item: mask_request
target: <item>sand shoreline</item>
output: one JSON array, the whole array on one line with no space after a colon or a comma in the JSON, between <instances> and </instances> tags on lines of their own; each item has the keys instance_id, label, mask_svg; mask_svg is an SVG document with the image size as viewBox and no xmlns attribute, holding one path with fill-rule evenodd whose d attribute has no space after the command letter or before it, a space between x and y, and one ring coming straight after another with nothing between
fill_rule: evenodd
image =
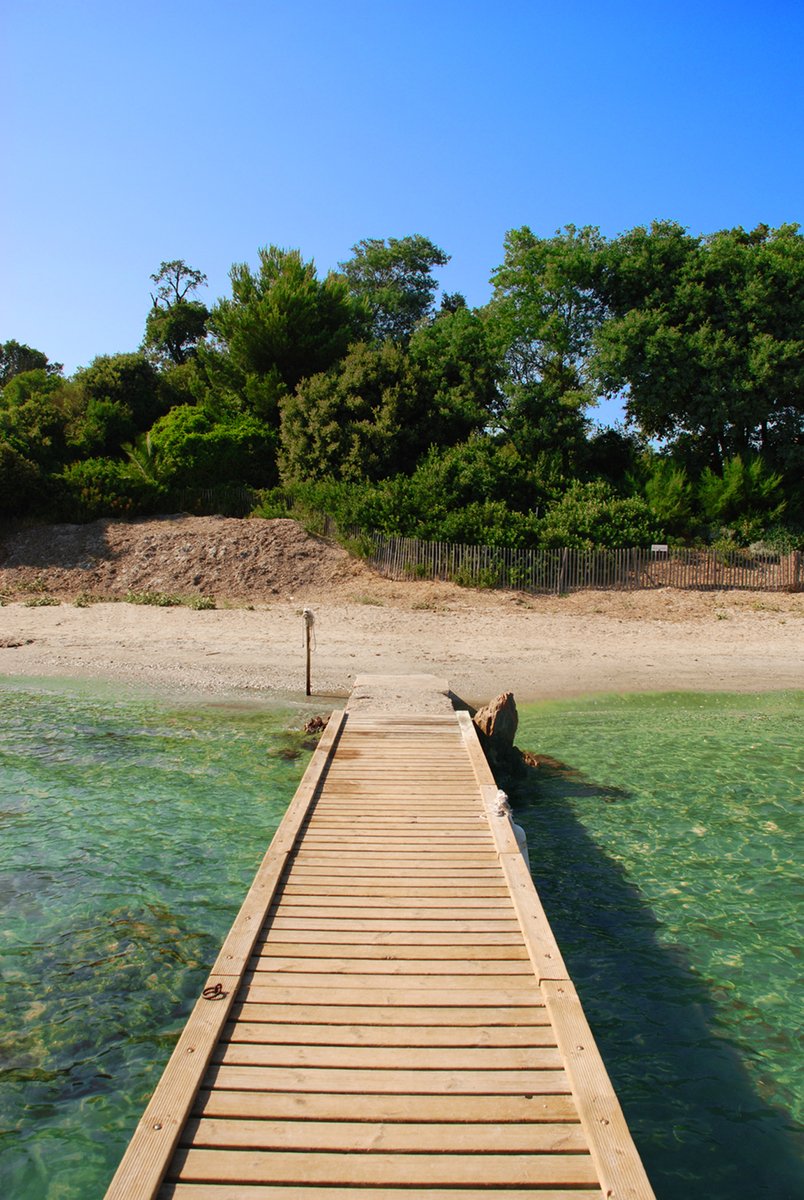
<instances>
[{"instance_id":1,"label":"sand shoreline","mask_svg":"<svg viewBox=\"0 0 804 1200\"><path fill-rule=\"evenodd\" d=\"M303 603L311 605L316 615L312 676L314 697L323 707L348 694L356 674L432 673L448 680L454 692L475 704L510 689L520 702L603 693L687 691L753 692L804 688L804 595L761 593L582 593L567 597L523 597L508 593L473 593L431 584L424 599L421 588L378 581L372 593L354 597L313 595L283 599L256 609L236 607L197 612L184 607L158 608L119 602L76 607L73 603L36 607L17 602L0 607L0 672L6 676L40 676L117 681L203 697L304 701Z\"/></svg>"}]
</instances>

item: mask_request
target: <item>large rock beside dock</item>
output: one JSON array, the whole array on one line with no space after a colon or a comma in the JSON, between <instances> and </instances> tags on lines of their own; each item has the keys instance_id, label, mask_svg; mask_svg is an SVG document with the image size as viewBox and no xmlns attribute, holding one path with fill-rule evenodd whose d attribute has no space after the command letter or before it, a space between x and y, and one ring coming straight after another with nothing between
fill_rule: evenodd
<instances>
[{"instance_id":1,"label":"large rock beside dock","mask_svg":"<svg viewBox=\"0 0 804 1200\"><path fill-rule=\"evenodd\" d=\"M505 692L476 712L473 719L475 725L481 735L481 740L485 750L487 743L499 754L507 754L513 749L514 741L518 726L518 714L513 692Z\"/></svg>"}]
</instances>

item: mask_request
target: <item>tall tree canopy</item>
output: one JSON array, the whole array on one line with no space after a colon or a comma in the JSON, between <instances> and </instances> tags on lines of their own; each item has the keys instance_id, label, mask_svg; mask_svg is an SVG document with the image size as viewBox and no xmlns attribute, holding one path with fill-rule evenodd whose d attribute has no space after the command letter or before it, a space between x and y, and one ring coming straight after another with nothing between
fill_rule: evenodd
<instances>
[{"instance_id":1,"label":"tall tree canopy","mask_svg":"<svg viewBox=\"0 0 804 1200\"><path fill-rule=\"evenodd\" d=\"M510 231L505 238L505 259L492 275L493 297L486 311L492 340L505 367L503 424L521 452L531 454L550 449L560 454L567 469L571 468L578 445L583 441L586 426L584 409L596 401L595 383L589 369L593 337L601 325L605 311L595 286L597 257L604 240L596 229L567 227L550 238L539 238L527 227Z\"/></svg>"},{"instance_id":2,"label":"tall tree canopy","mask_svg":"<svg viewBox=\"0 0 804 1200\"><path fill-rule=\"evenodd\" d=\"M464 309L443 314L415 331L407 346L394 340L354 344L345 358L331 370L303 381L292 395L282 400L281 458L285 479L332 478L348 480L379 479L392 473L411 473L430 446L452 446L488 425L497 396L495 364L487 345L485 327L478 317Z\"/></svg>"},{"instance_id":3,"label":"tall tree canopy","mask_svg":"<svg viewBox=\"0 0 804 1200\"><path fill-rule=\"evenodd\" d=\"M183 365L195 354L198 344L204 336L209 312L202 302L187 297L206 284L207 275L189 266L182 260L162 261L159 270L150 277L156 286L151 294L152 306L147 318L143 346L158 362Z\"/></svg>"},{"instance_id":4,"label":"tall tree canopy","mask_svg":"<svg viewBox=\"0 0 804 1200\"><path fill-rule=\"evenodd\" d=\"M630 231L606 247L599 291L611 314L597 335L596 369L606 391L626 393L628 414L648 436L666 439L692 456L693 463L720 468L728 457L762 452L774 466L800 469L804 379L804 240L794 224L772 230L763 225L749 233L741 229L725 230L703 238L692 238L676 223L663 222Z\"/></svg>"},{"instance_id":5,"label":"tall tree canopy","mask_svg":"<svg viewBox=\"0 0 804 1200\"><path fill-rule=\"evenodd\" d=\"M25 344L20 343L13 339L0 344L0 388L4 387L13 378L20 373L42 369L49 375L60 375L64 369L61 363L50 363L46 354Z\"/></svg>"},{"instance_id":6,"label":"tall tree canopy","mask_svg":"<svg viewBox=\"0 0 804 1200\"><path fill-rule=\"evenodd\" d=\"M363 331L363 313L350 296L346 280L332 273L319 280L314 263L304 261L299 251L270 246L259 250L259 264L256 273L246 264L235 264L230 271L232 296L219 301L210 315L210 326L229 362L217 365L228 380L228 387L234 386L232 370L240 377L240 389L263 392L262 406L265 416L275 415L279 397L295 388L303 378L325 371L344 356L350 343ZM215 368L214 358L206 363Z\"/></svg>"},{"instance_id":7,"label":"tall tree canopy","mask_svg":"<svg viewBox=\"0 0 804 1200\"><path fill-rule=\"evenodd\" d=\"M432 274L432 267L446 265L450 257L429 239L419 234L396 239L364 239L352 247L353 257L339 265L345 276L354 297L365 304L370 315L372 333L375 339L403 341L410 337L418 323L432 312L437 283Z\"/></svg>"}]
</instances>

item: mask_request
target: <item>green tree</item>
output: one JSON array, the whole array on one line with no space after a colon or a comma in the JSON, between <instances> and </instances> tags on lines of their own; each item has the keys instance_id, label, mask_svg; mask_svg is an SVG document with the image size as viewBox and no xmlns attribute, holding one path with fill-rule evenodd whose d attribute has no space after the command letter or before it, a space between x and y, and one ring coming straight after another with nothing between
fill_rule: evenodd
<instances>
[{"instance_id":1,"label":"green tree","mask_svg":"<svg viewBox=\"0 0 804 1200\"><path fill-rule=\"evenodd\" d=\"M737 455L725 462L719 475L707 467L702 474L698 488L700 502L705 517L716 527L731 529L737 541L746 544L758 539L765 530L779 520L786 506L781 487L782 479L781 474L769 472L761 458L756 457L746 460Z\"/></svg>"},{"instance_id":2,"label":"green tree","mask_svg":"<svg viewBox=\"0 0 804 1200\"><path fill-rule=\"evenodd\" d=\"M15 375L7 384L0 395L0 440L4 441L26 460L33 463L45 473L56 470L72 455L67 444L68 415L65 409L64 397L66 386L63 380L47 373L45 367Z\"/></svg>"},{"instance_id":3,"label":"green tree","mask_svg":"<svg viewBox=\"0 0 804 1200\"><path fill-rule=\"evenodd\" d=\"M207 278L205 274L187 266L184 260L162 261L159 271L149 276L157 287L151 294L152 306L146 321L143 349L151 355L157 363L172 363L180 366L188 362L195 354L199 343L205 335L209 312L205 305L196 299L188 299L189 295L206 285Z\"/></svg>"},{"instance_id":4,"label":"green tree","mask_svg":"<svg viewBox=\"0 0 804 1200\"><path fill-rule=\"evenodd\" d=\"M443 446L453 445L486 428L496 421L500 402L500 365L489 339L487 325L477 314L459 306L454 311L444 310L432 321L417 328L407 343L407 356L419 382L421 396L416 457L432 445Z\"/></svg>"},{"instance_id":5,"label":"green tree","mask_svg":"<svg viewBox=\"0 0 804 1200\"><path fill-rule=\"evenodd\" d=\"M104 401L108 405L116 405L123 414L127 411L135 430L145 431L165 410L166 404L158 372L142 353L128 353L109 356L105 355L96 357L90 365L78 371L73 378L77 395L75 403L77 411L76 419L80 424L80 415L89 411L92 401Z\"/></svg>"},{"instance_id":6,"label":"green tree","mask_svg":"<svg viewBox=\"0 0 804 1200\"><path fill-rule=\"evenodd\" d=\"M646 456L648 473L644 483L644 497L665 536L686 539L694 534L698 523L695 516L695 497L693 485L684 467L665 457L650 454Z\"/></svg>"},{"instance_id":7,"label":"green tree","mask_svg":"<svg viewBox=\"0 0 804 1200\"><path fill-rule=\"evenodd\" d=\"M307 378L282 403L280 465L283 481L330 478L350 481L379 480L410 463L410 435L415 428L418 405L417 380L402 346L391 342L355 344L339 367Z\"/></svg>"},{"instance_id":8,"label":"green tree","mask_svg":"<svg viewBox=\"0 0 804 1200\"><path fill-rule=\"evenodd\" d=\"M101 457L87 459L69 464L53 481L58 493L58 505L61 513L75 520L86 521L105 516L127 518L157 511L165 493L153 480L145 478L131 462Z\"/></svg>"},{"instance_id":9,"label":"green tree","mask_svg":"<svg viewBox=\"0 0 804 1200\"><path fill-rule=\"evenodd\" d=\"M438 528L448 513L463 510L473 503L489 501L503 501L510 509L525 512L538 508L546 498L534 474L532 462L523 458L508 439L483 435L446 448L433 446L419 463L411 478L412 486L421 527L430 518Z\"/></svg>"},{"instance_id":10,"label":"green tree","mask_svg":"<svg viewBox=\"0 0 804 1200\"><path fill-rule=\"evenodd\" d=\"M646 449L645 439L634 430L626 430L620 424L614 427L598 428L591 432L579 457L579 464L582 476L587 479L602 478L620 492L630 489L629 476L635 473Z\"/></svg>"},{"instance_id":11,"label":"green tree","mask_svg":"<svg viewBox=\"0 0 804 1200\"><path fill-rule=\"evenodd\" d=\"M325 371L344 356L350 343L361 330L362 313L350 297L345 279L332 274L320 281L313 262L304 262L299 251L285 251L272 246L259 250L259 264L256 273L246 264L235 264L230 271L232 297L220 300L212 310L209 325L219 344L200 356L210 394L256 409L262 418L278 422L278 404L281 397L296 387L303 378Z\"/></svg>"},{"instance_id":12,"label":"green tree","mask_svg":"<svg viewBox=\"0 0 804 1200\"><path fill-rule=\"evenodd\" d=\"M804 240L794 224L771 230L762 225L749 234L741 229L726 230L703 238L692 238L676 223L664 222L631 231L607 246L598 286L611 316L598 332L594 367L606 392L626 394L628 414L647 436L668 440L692 462L719 470L726 458L760 452L773 465L794 473L801 467L802 397L804 390Z\"/></svg>"},{"instance_id":13,"label":"green tree","mask_svg":"<svg viewBox=\"0 0 804 1200\"><path fill-rule=\"evenodd\" d=\"M134 437L137 431L131 408L125 403L103 396L88 396L79 412L74 414L68 425L68 440L78 457L85 458L118 454L124 443Z\"/></svg>"},{"instance_id":14,"label":"green tree","mask_svg":"<svg viewBox=\"0 0 804 1200\"><path fill-rule=\"evenodd\" d=\"M448 446L462 441L488 424L497 396L495 363L487 344L484 325L472 314L465 310L441 315L431 324L417 329L406 346L391 339L353 345L345 358L328 372L306 379L282 403L281 450L282 475L285 480L322 479L377 480L391 474L410 473L431 446Z\"/></svg>"},{"instance_id":15,"label":"green tree","mask_svg":"<svg viewBox=\"0 0 804 1200\"><path fill-rule=\"evenodd\" d=\"M62 364L49 362L47 355L13 339L0 344L0 390L15 376L22 373L37 370L43 370L49 375L60 375L63 370Z\"/></svg>"},{"instance_id":16,"label":"green tree","mask_svg":"<svg viewBox=\"0 0 804 1200\"><path fill-rule=\"evenodd\" d=\"M23 515L33 510L42 496L42 473L38 466L24 455L20 450L0 436L0 516L16 516Z\"/></svg>"},{"instance_id":17,"label":"green tree","mask_svg":"<svg viewBox=\"0 0 804 1200\"><path fill-rule=\"evenodd\" d=\"M485 312L492 341L505 368L502 424L523 455L549 450L559 455L564 471L572 471L584 442L587 425L585 409L596 402L596 384L590 370L593 337L603 322L604 308L596 288L599 256L604 241L596 229L567 227L550 238L539 238L526 226L506 234L504 263L492 273L493 297Z\"/></svg>"},{"instance_id":18,"label":"green tree","mask_svg":"<svg viewBox=\"0 0 804 1200\"><path fill-rule=\"evenodd\" d=\"M432 312L437 283L432 274L433 267L446 265L450 257L429 239L419 234L396 239L364 239L352 247L352 258L339 264L354 298L365 305L370 317L372 334L375 339L403 341L410 337L417 325Z\"/></svg>"}]
</instances>

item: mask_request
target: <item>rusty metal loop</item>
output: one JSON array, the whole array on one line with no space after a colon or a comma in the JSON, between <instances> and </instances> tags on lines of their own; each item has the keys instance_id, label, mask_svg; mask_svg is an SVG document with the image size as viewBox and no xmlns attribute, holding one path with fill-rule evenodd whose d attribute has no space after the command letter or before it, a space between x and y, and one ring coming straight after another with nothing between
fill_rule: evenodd
<instances>
[{"instance_id":1,"label":"rusty metal loop","mask_svg":"<svg viewBox=\"0 0 804 1200\"><path fill-rule=\"evenodd\" d=\"M216 1000L225 997L226 993L223 992L222 985L219 981L215 984L209 986L202 991L202 997L208 1000Z\"/></svg>"}]
</instances>

